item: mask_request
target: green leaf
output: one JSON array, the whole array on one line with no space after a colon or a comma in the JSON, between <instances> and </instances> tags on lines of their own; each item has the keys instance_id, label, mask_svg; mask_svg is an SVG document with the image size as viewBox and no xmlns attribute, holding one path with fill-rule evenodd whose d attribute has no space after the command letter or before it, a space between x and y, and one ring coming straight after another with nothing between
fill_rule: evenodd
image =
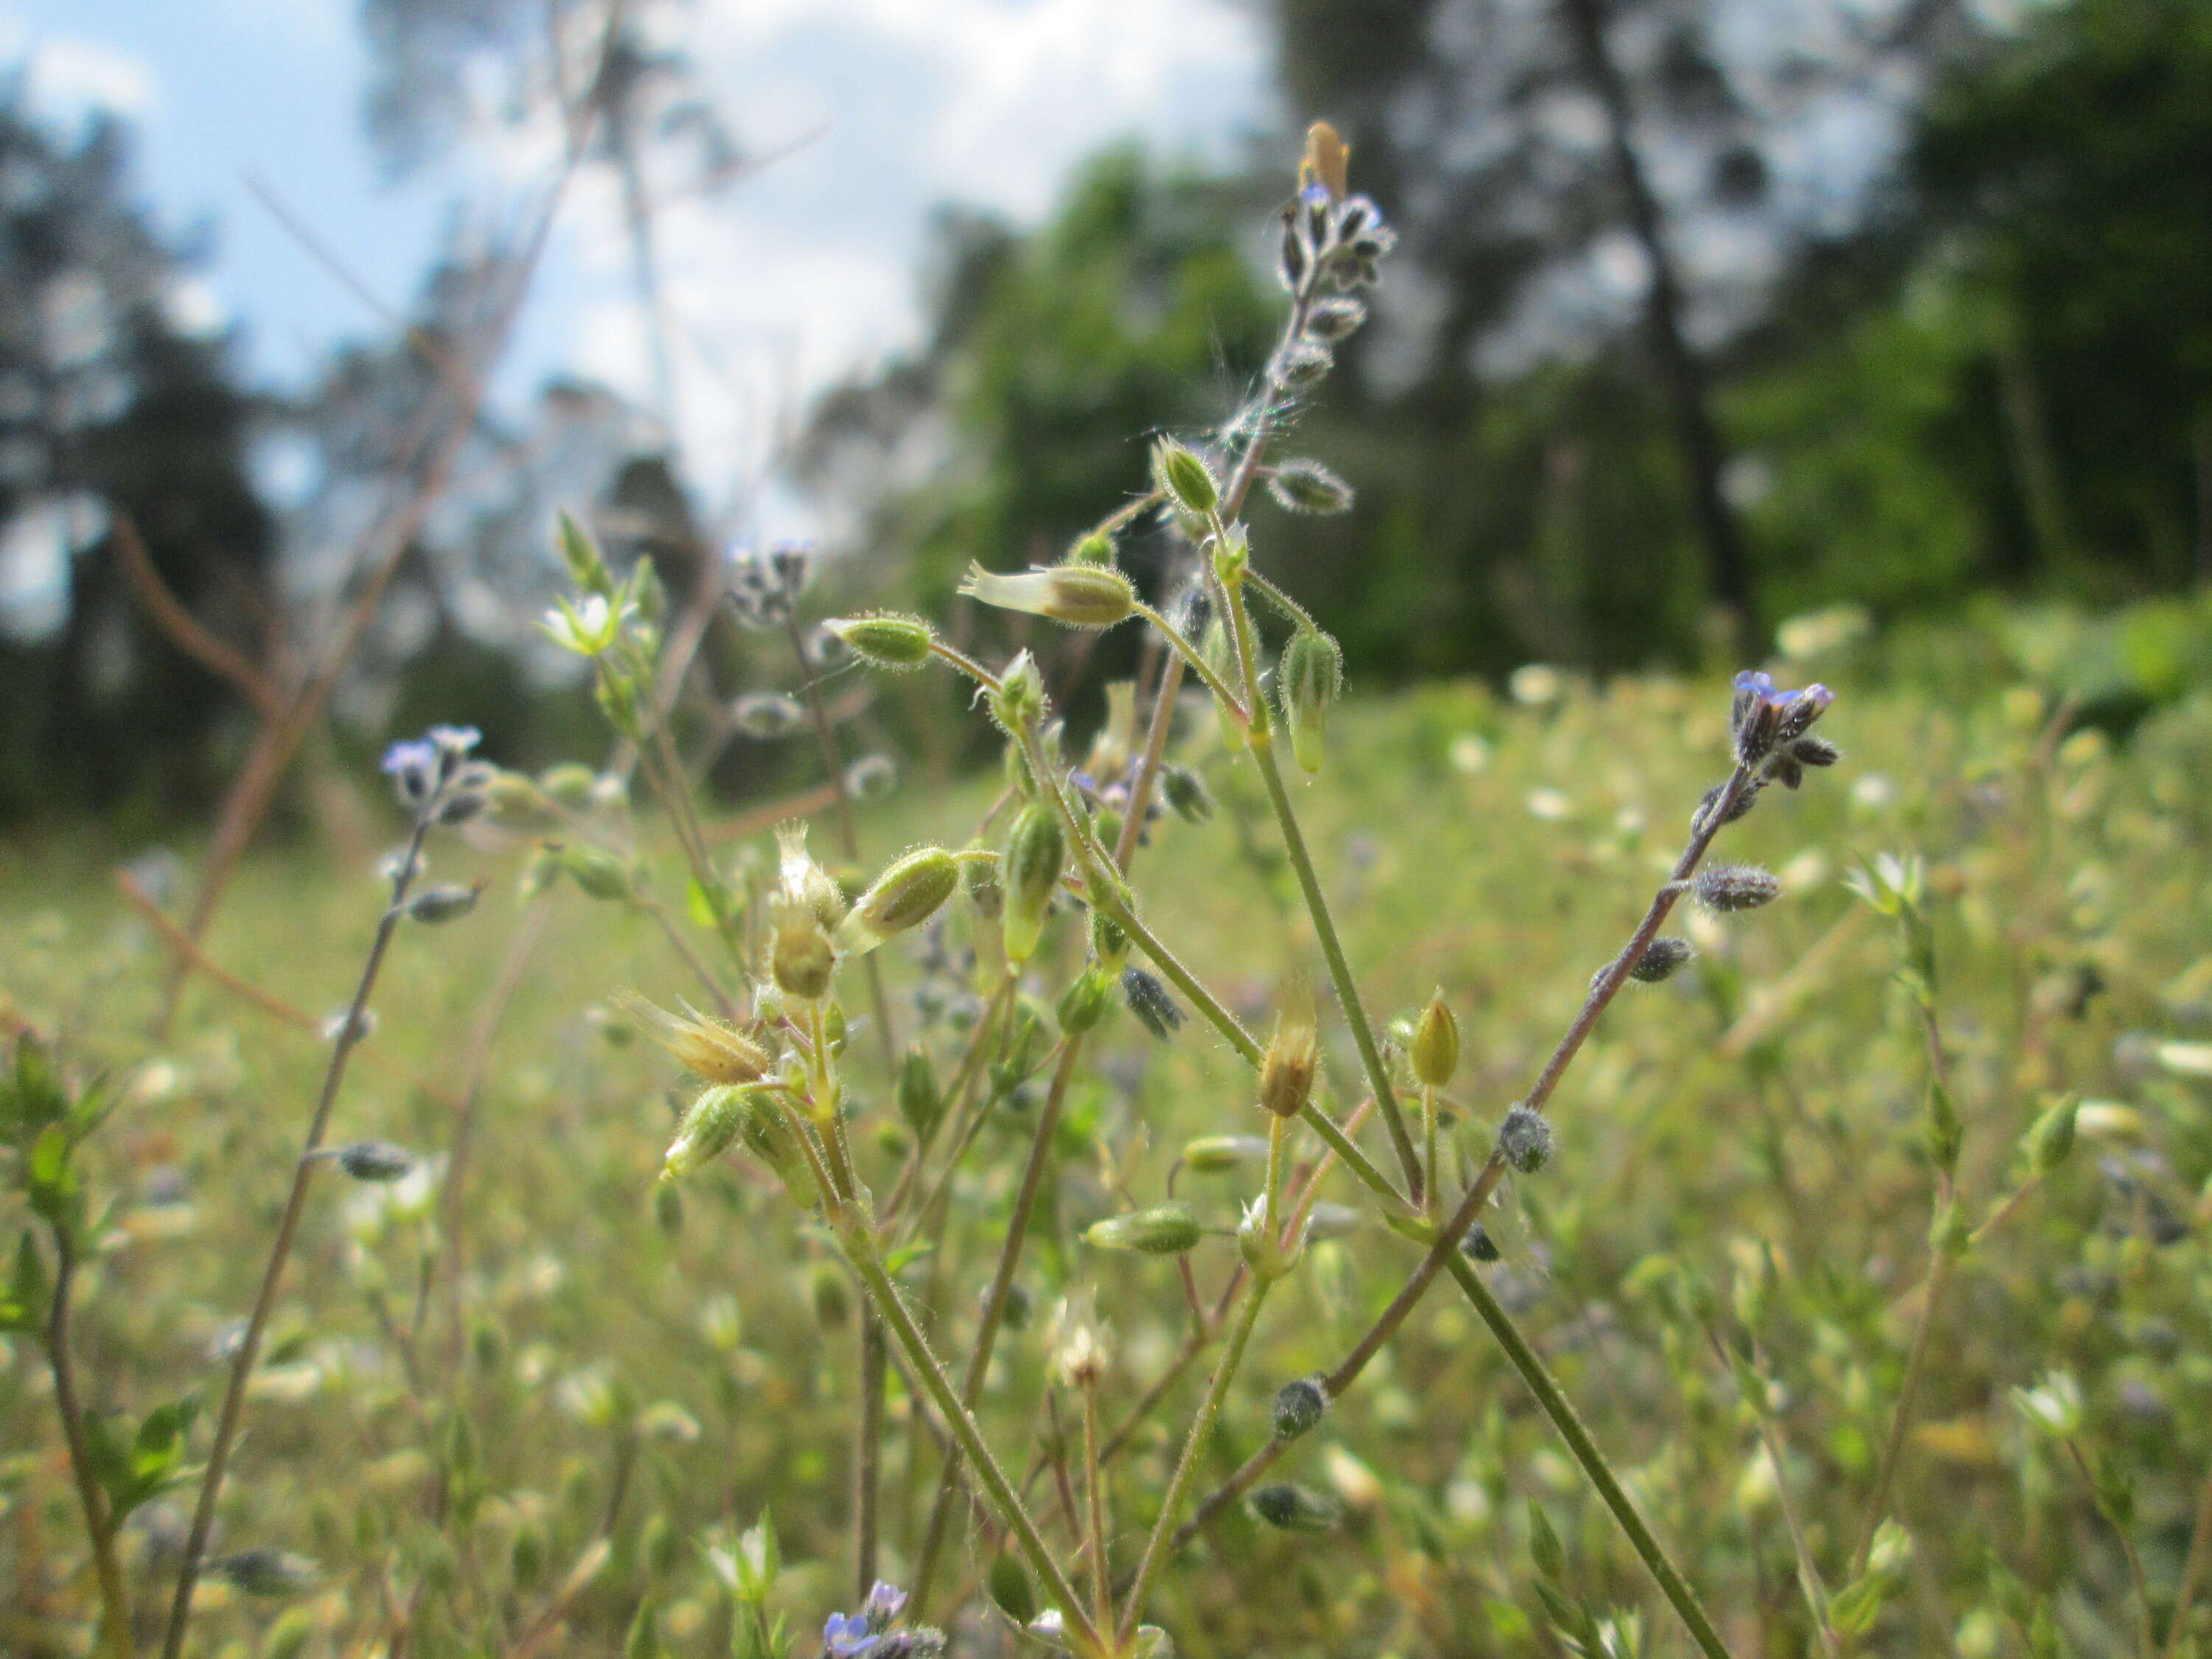
<instances>
[{"instance_id":1,"label":"green leaf","mask_svg":"<svg viewBox=\"0 0 2212 1659\"><path fill-rule=\"evenodd\" d=\"M935 1249L933 1242L915 1241L893 1249L885 1255L884 1264L886 1271L895 1277L909 1266L930 1255Z\"/></svg>"},{"instance_id":2,"label":"green leaf","mask_svg":"<svg viewBox=\"0 0 2212 1659\"><path fill-rule=\"evenodd\" d=\"M63 1125L55 1121L44 1127L33 1146L26 1170L27 1195L33 1209L58 1229L67 1228L72 1218L72 1203L78 1185L68 1163L71 1145L70 1135Z\"/></svg>"},{"instance_id":3,"label":"green leaf","mask_svg":"<svg viewBox=\"0 0 2212 1659\"><path fill-rule=\"evenodd\" d=\"M10 1280L4 1292L0 1292L0 1330L33 1330L43 1326L50 1311L50 1291L45 1263L30 1228L22 1231Z\"/></svg>"},{"instance_id":4,"label":"green leaf","mask_svg":"<svg viewBox=\"0 0 2212 1659\"><path fill-rule=\"evenodd\" d=\"M1831 1599L1826 1615L1829 1626L1839 1637L1850 1641L1870 1631L1879 1614L1889 1588L1885 1575L1870 1572L1841 1590Z\"/></svg>"},{"instance_id":5,"label":"green leaf","mask_svg":"<svg viewBox=\"0 0 2212 1659\"><path fill-rule=\"evenodd\" d=\"M1564 1550L1559 1536L1539 1504L1531 1498L1528 1506L1531 1555L1537 1571L1544 1578L1555 1583L1563 1583L1565 1576L1565 1562Z\"/></svg>"}]
</instances>

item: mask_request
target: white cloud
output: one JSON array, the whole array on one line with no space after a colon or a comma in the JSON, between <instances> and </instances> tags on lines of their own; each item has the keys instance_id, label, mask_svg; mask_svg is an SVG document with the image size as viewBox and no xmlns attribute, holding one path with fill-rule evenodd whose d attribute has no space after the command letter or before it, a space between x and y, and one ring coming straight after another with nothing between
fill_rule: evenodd
<instances>
[{"instance_id":1,"label":"white cloud","mask_svg":"<svg viewBox=\"0 0 2212 1659\"><path fill-rule=\"evenodd\" d=\"M141 59L78 38L52 35L40 40L31 52L26 81L33 104L46 112L77 116L96 108L128 117L141 117L151 111L156 101L156 80L150 68Z\"/></svg>"}]
</instances>

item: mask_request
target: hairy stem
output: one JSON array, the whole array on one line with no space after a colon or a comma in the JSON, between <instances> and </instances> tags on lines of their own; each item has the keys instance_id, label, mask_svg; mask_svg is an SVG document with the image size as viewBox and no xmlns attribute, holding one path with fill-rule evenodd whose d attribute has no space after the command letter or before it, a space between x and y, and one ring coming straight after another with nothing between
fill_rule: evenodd
<instances>
[{"instance_id":1,"label":"hairy stem","mask_svg":"<svg viewBox=\"0 0 2212 1659\"><path fill-rule=\"evenodd\" d=\"M232 1366L184 1551L162 1650L162 1659L179 1659L189 1624L192 1598L251 1378L302 1215L312 1176L349 1057L362 1035L362 1018L402 912L407 892L421 866L421 853L433 816L420 813L392 884L391 894L333 1048L247 1325Z\"/></svg>"}]
</instances>

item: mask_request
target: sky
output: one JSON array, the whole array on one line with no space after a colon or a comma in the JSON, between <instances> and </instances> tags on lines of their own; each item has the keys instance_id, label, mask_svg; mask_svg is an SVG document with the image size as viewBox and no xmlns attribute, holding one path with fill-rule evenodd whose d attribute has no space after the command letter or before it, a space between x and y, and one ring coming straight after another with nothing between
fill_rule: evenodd
<instances>
[{"instance_id":1,"label":"sky","mask_svg":"<svg viewBox=\"0 0 2212 1659\"><path fill-rule=\"evenodd\" d=\"M1224 157L1267 117L1266 42L1247 13L1216 0L696 0L692 47L718 108L749 150L795 149L716 202L676 204L659 219L678 345L678 438L695 476L734 479L757 468L774 433L817 390L918 339L917 270L931 209L953 198L1034 222L1076 160L1131 133L1171 154ZM206 231L209 252L179 308L204 327L237 327L240 365L257 383L297 387L338 343L377 333L375 315L304 250L248 185L256 179L333 250L369 292L396 310L408 303L460 196L516 201L544 178L545 155L523 143L485 146L471 161L394 187L382 180L359 118L369 68L352 0L0 0L0 62L21 73L36 108L64 125L100 106L125 116L139 135L133 173L139 194L172 234ZM571 194L498 388L511 405L555 374L580 373L644 398L649 378L617 199L609 181L589 177Z\"/></svg>"}]
</instances>

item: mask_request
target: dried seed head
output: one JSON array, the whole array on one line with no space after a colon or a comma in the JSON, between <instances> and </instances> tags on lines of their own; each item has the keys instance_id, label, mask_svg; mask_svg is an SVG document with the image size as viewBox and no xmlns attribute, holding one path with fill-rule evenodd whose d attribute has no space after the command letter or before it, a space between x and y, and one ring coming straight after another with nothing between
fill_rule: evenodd
<instances>
[{"instance_id":1,"label":"dried seed head","mask_svg":"<svg viewBox=\"0 0 2212 1659\"><path fill-rule=\"evenodd\" d=\"M1315 1000L1310 982L1299 976L1286 988L1273 1034L1261 1064L1258 1102L1266 1111L1285 1119L1298 1116L1310 1098L1318 1066L1319 1045Z\"/></svg>"},{"instance_id":2,"label":"dried seed head","mask_svg":"<svg viewBox=\"0 0 2212 1659\"><path fill-rule=\"evenodd\" d=\"M1093 1224L1084 1234L1086 1242L1098 1248L1133 1251L1151 1255L1180 1255L1195 1248L1204 1233L1188 1204L1172 1202L1110 1218Z\"/></svg>"},{"instance_id":3,"label":"dried seed head","mask_svg":"<svg viewBox=\"0 0 2212 1659\"><path fill-rule=\"evenodd\" d=\"M1709 866L1697 875L1692 888L1698 901L1709 909L1719 913L1735 912L1759 908L1780 896L1781 884L1774 873L1754 866L1722 864Z\"/></svg>"},{"instance_id":4,"label":"dried seed head","mask_svg":"<svg viewBox=\"0 0 2212 1659\"><path fill-rule=\"evenodd\" d=\"M1323 1378L1318 1375L1289 1382L1278 1391L1272 1411L1275 1437L1285 1440L1298 1438L1318 1425L1325 1413L1329 1402Z\"/></svg>"},{"instance_id":5,"label":"dried seed head","mask_svg":"<svg viewBox=\"0 0 2212 1659\"><path fill-rule=\"evenodd\" d=\"M1545 1167L1553 1154L1553 1133L1548 1121L1540 1114L1518 1104L1507 1113L1498 1134L1498 1151L1514 1169L1524 1174L1534 1174Z\"/></svg>"},{"instance_id":6,"label":"dried seed head","mask_svg":"<svg viewBox=\"0 0 2212 1659\"><path fill-rule=\"evenodd\" d=\"M959 885L959 864L952 854L942 848L927 847L908 853L889 866L852 908L838 927L835 945L842 954L859 955L872 951L885 939L925 923L950 897Z\"/></svg>"},{"instance_id":7,"label":"dried seed head","mask_svg":"<svg viewBox=\"0 0 2212 1659\"><path fill-rule=\"evenodd\" d=\"M1127 576L1108 565L1070 564L1010 574L990 573L972 563L957 592L990 605L1043 616L1075 627L1109 628L1133 616L1136 602L1133 586Z\"/></svg>"},{"instance_id":8,"label":"dried seed head","mask_svg":"<svg viewBox=\"0 0 2212 1659\"><path fill-rule=\"evenodd\" d=\"M1043 921L1064 866L1066 853L1064 833L1055 811L1044 803L1033 801L1023 808L1014 820L1000 866L1000 884L1004 895L1002 931L1006 953L1015 962L1026 961L1034 953L1041 936Z\"/></svg>"},{"instance_id":9,"label":"dried seed head","mask_svg":"<svg viewBox=\"0 0 2212 1659\"><path fill-rule=\"evenodd\" d=\"M1301 628L1283 647L1278 671L1281 708L1291 734L1293 752L1300 766L1310 773L1317 772L1322 765L1328 713L1342 690L1342 653L1333 637L1313 628Z\"/></svg>"},{"instance_id":10,"label":"dried seed head","mask_svg":"<svg viewBox=\"0 0 2212 1659\"><path fill-rule=\"evenodd\" d=\"M1458 1024L1439 988L1417 1021L1408 1047L1408 1057L1417 1079L1427 1088L1440 1089L1448 1087L1456 1070L1461 1046Z\"/></svg>"},{"instance_id":11,"label":"dried seed head","mask_svg":"<svg viewBox=\"0 0 2212 1659\"><path fill-rule=\"evenodd\" d=\"M876 667L900 671L920 667L929 660L934 641L933 629L922 618L903 614L883 613L828 621L823 625L859 658Z\"/></svg>"},{"instance_id":12,"label":"dried seed head","mask_svg":"<svg viewBox=\"0 0 2212 1659\"><path fill-rule=\"evenodd\" d=\"M772 1060L768 1052L730 1024L700 1013L687 1004L679 1004L681 1014L672 1014L632 994L617 996L617 1004L639 1023L646 1036L695 1074L712 1084L732 1085L756 1082L767 1073Z\"/></svg>"}]
</instances>

